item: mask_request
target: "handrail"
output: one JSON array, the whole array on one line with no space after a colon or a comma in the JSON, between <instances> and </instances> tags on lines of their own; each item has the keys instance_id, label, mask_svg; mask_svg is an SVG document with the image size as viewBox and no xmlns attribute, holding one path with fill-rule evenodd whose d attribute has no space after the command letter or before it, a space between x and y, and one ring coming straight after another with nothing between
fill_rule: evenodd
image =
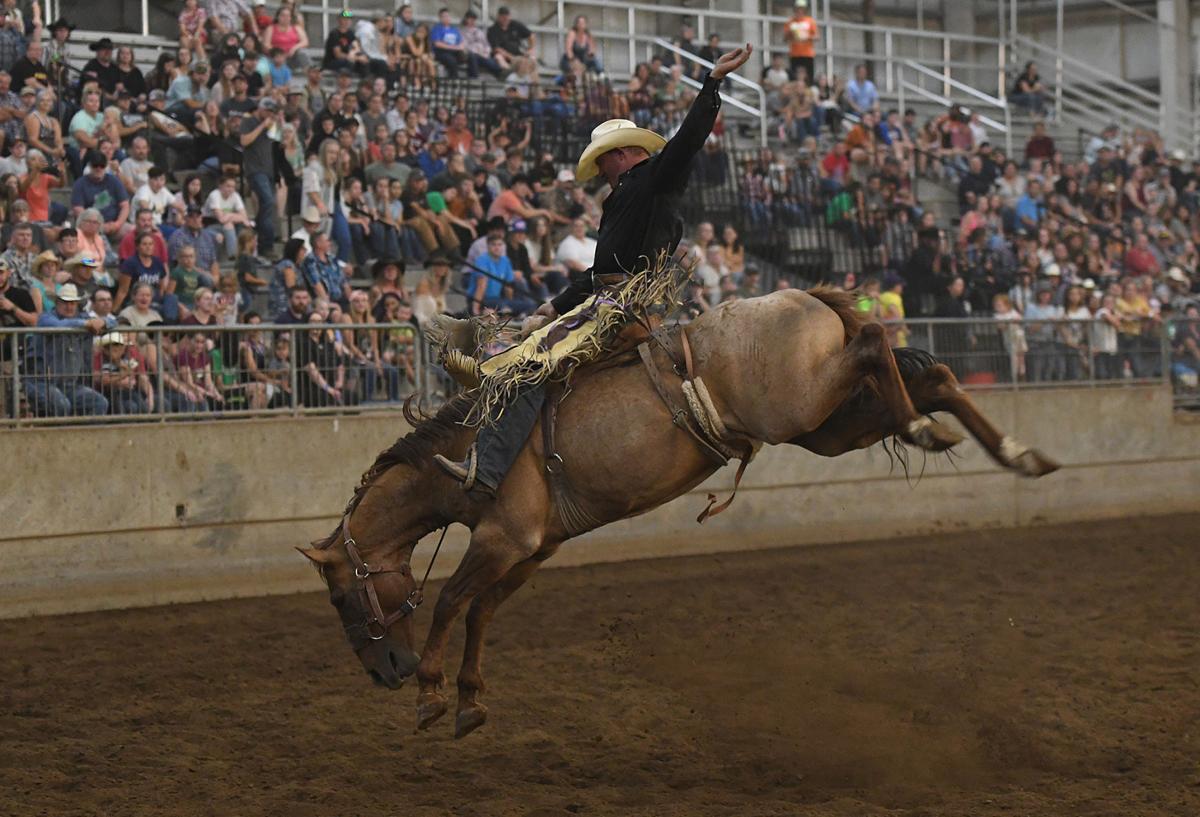
<instances>
[{"instance_id":1,"label":"handrail","mask_svg":"<svg viewBox=\"0 0 1200 817\"><path fill-rule=\"evenodd\" d=\"M725 77L754 91L759 96L760 108L756 111L743 103L724 93L719 94L723 100L728 101L736 107L751 114L757 114L760 119L760 143L764 148L767 144L767 113L766 94L761 85L746 79L732 72ZM660 47L711 70L715 67L713 63L674 45L661 38L655 38L654 43ZM703 87L693 80L689 85Z\"/></svg>"},{"instance_id":2,"label":"handrail","mask_svg":"<svg viewBox=\"0 0 1200 817\"><path fill-rule=\"evenodd\" d=\"M1004 102L972 89L968 86L966 90L974 91L976 96L988 100L994 100L1001 103L997 106L1003 111L1004 119L1003 123L975 111L982 123L1004 134L1005 154L1011 157L1013 152L1013 134L1011 108ZM905 100L904 91L909 91L923 98L949 107L954 104L951 98L936 93L909 82L903 77L903 67L897 69L897 81L899 92L898 104L902 111L905 107ZM922 66L909 65L910 68Z\"/></svg>"},{"instance_id":3,"label":"handrail","mask_svg":"<svg viewBox=\"0 0 1200 817\"><path fill-rule=\"evenodd\" d=\"M922 74L938 80L968 95L981 100L995 107L1003 109L1007 107L1007 102L965 84L948 76L939 73L911 59L905 59L902 64Z\"/></svg>"},{"instance_id":4,"label":"handrail","mask_svg":"<svg viewBox=\"0 0 1200 817\"><path fill-rule=\"evenodd\" d=\"M1052 55L1055 59L1093 76L1112 86L1118 86L1123 90L1131 92L1142 97L1152 104L1158 104L1159 96L1135 84L1116 75L1095 67L1026 36L1019 34L1014 38L1017 44L1038 51Z\"/></svg>"}]
</instances>

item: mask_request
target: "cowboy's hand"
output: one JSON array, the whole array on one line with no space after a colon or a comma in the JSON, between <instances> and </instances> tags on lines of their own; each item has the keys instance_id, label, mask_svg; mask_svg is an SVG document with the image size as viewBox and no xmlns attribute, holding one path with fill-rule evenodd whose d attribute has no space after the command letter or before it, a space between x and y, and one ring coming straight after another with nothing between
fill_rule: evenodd
<instances>
[{"instance_id":1,"label":"cowboy's hand","mask_svg":"<svg viewBox=\"0 0 1200 817\"><path fill-rule=\"evenodd\" d=\"M738 48L722 55L717 61L714 68L710 71L710 76L715 79L721 79L744 65L752 54L752 46L748 43L744 48Z\"/></svg>"},{"instance_id":2,"label":"cowboy's hand","mask_svg":"<svg viewBox=\"0 0 1200 817\"><path fill-rule=\"evenodd\" d=\"M521 335L522 339L527 337L550 322L550 318L544 315L540 315L536 313L528 317L523 321L521 329Z\"/></svg>"},{"instance_id":3,"label":"cowboy's hand","mask_svg":"<svg viewBox=\"0 0 1200 817\"><path fill-rule=\"evenodd\" d=\"M557 317L557 313L552 303L548 302L538 307L534 314L540 316L544 316L552 320Z\"/></svg>"}]
</instances>

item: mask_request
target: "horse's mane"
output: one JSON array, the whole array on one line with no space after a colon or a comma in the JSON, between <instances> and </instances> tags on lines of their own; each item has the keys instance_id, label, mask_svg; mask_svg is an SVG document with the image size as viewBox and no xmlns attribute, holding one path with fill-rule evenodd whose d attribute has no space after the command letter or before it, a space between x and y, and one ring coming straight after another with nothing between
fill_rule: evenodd
<instances>
[{"instance_id":1,"label":"horse's mane","mask_svg":"<svg viewBox=\"0 0 1200 817\"><path fill-rule=\"evenodd\" d=\"M418 468L425 464L441 445L462 428L462 424L475 402L474 393L460 393L448 401L433 415L423 412L414 394L404 402L403 416L415 428L378 455L373 463L364 473L344 511L343 518L355 509L368 489L387 471L398 464ZM330 547L343 527L341 520L330 536L313 544L319 549Z\"/></svg>"}]
</instances>

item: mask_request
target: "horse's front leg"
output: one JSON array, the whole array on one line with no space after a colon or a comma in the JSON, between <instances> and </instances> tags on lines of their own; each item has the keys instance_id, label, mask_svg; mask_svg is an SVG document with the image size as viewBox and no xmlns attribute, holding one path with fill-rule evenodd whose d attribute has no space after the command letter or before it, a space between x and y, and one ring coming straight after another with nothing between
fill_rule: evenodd
<instances>
[{"instance_id":1,"label":"horse's front leg","mask_svg":"<svg viewBox=\"0 0 1200 817\"><path fill-rule=\"evenodd\" d=\"M487 707L479 701L479 695L486 690L482 675L482 662L484 633L497 608L529 579L542 563L557 550L557 545L545 547L534 556L516 565L498 582L478 596L471 605L466 618L466 636L463 659L457 681L458 697L455 731L455 738L461 738L480 726L486 721Z\"/></svg>"},{"instance_id":2,"label":"horse's front leg","mask_svg":"<svg viewBox=\"0 0 1200 817\"><path fill-rule=\"evenodd\" d=\"M420 690L417 703L417 725L420 730L426 728L447 712L448 700L441 690L445 683L443 670L445 649L453 623L463 609L479 595L506 575L512 567L531 555L532 550L520 545L512 538L504 536L494 528L481 527L473 533L469 547L457 569L440 592L434 611L433 619L416 673Z\"/></svg>"}]
</instances>

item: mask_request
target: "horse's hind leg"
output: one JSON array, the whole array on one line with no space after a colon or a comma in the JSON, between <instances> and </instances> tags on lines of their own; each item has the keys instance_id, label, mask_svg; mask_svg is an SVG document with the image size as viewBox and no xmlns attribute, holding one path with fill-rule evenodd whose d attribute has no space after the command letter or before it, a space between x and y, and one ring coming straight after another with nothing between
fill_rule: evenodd
<instances>
[{"instance_id":1,"label":"horse's hind leg","mask_svg":"<svg viewBox=\"0 0 1200 817\"><path fill-rule=\"evenodd\" d=\"M943 364L937 364L922 372L908 385L914 402L921 412L943 411L953 414L998 464L1025 476L1039 477L1059 469L1059 464L1036 449L1030 448L1004 434L991 423L962 389L949 367Z\"/></svg>"},{"instance_id":2,"label":"horse's hind leg","mask_svg":"<svg viewBox=\"0 0 1200 817\"><path fill-rule=\"evenodd\" d=\"M495 526L482 526L474 531L467 551L457 569L440 592L434 611L433 619L416 673L420 688L417 705L417 724L420 729L426 728L446 713L448 702L440 690L446 681L443 672L445 649L451 626L462 610L480 594L500 580L517 564L528 558L537 549L518 543L514 538L506 536Z\"/></svg>"},{"instance_id":3,"label":"horse's hind leg","mask_svg":"<svg viewBox=\"0 0 1200 817\"><path fill-rule=\"evenodd\" d=\"M455 737L460 739L483 724L487 716L487 707L479 701L479 695L486 690L482 675L482 660L485 631L497 608L526 582L557 548L546 546L534 556L517 564L498 582L479 595L472 603L466 617L466 637L462 663L457 681L458 699L455 729Z\"/></svg>"},{"instance_id":4,"label":"horse's hind leg","mask_svg":"<svg viewBox=\"0 0 1200 817\"><path fill-rule=\"evenodd\" d=\"M961 436L917 413L902 380L882 326L878 324L865 324L857 336L838 353L821 373L821 381L809 384L808 393L815 396L800 409L800 416L790 418L794 429L804 434L817 430L860 385L865 377L872 378L885 409L885 420L889 430L896 430L905 440L934 451L945 450L961 441ZM783 443L797 436L793 433L776 440Z\"/></svg>"}]
</instances>

